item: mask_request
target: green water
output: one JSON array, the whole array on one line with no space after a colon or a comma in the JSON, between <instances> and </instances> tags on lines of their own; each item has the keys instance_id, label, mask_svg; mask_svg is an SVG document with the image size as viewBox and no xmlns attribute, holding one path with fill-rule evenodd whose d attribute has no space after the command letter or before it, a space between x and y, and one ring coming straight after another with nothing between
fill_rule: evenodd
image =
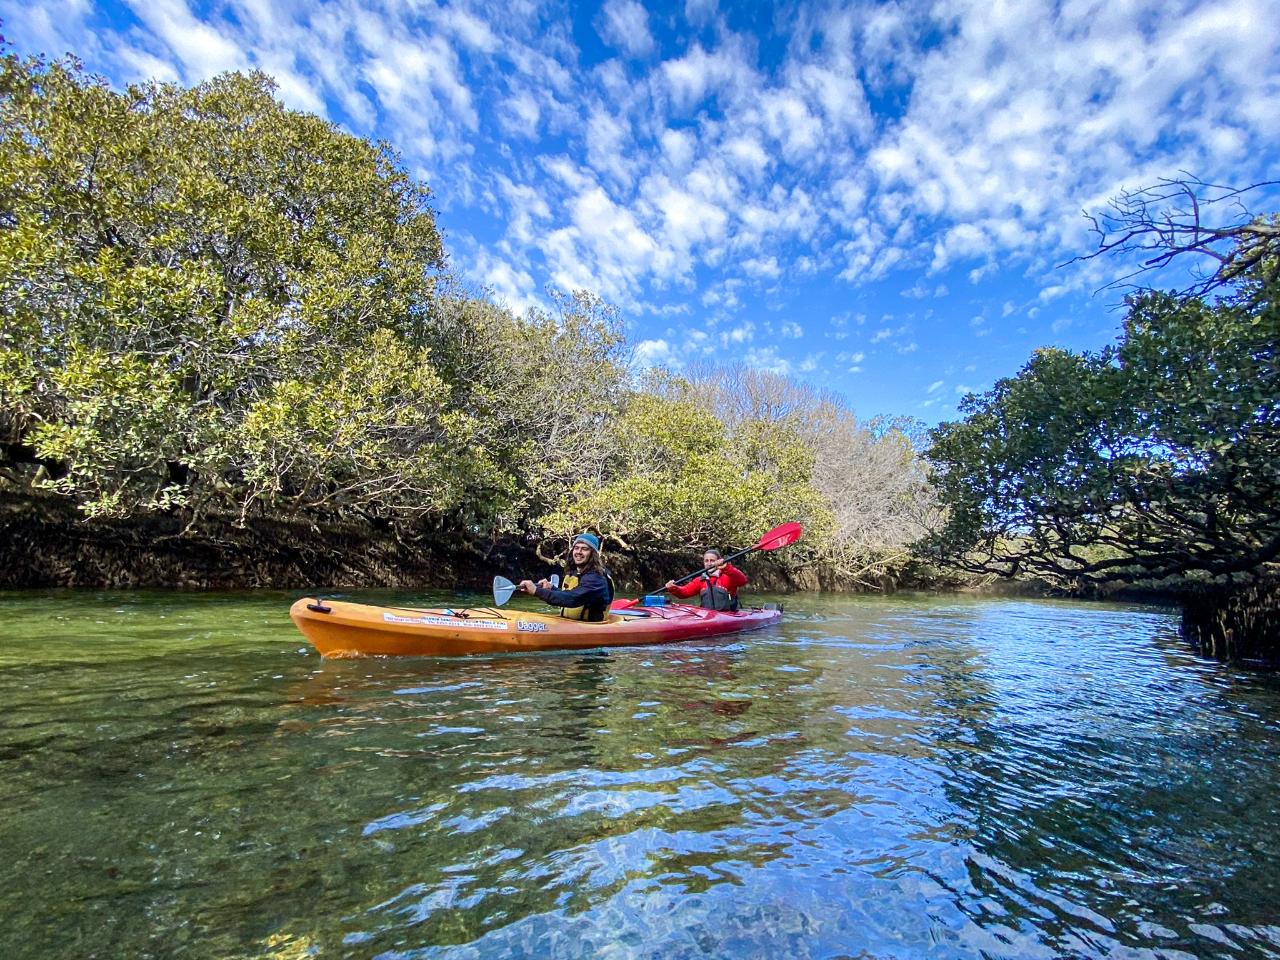
<instances>
[{"instance_id":1,"label":"green water","mask_svg":"<svg viewBox=\"0 0 1280 960\"><path fill-rule=\"evenodd\" d=\"M782 626L726 640L592 653L322 662L286 618L290 594L72 593L0 594L0 958L866 957L1280 957L1280 681L1195 659L1179 642L1174 614L1157 608L961 598L791 596ZM456 595L365 594L375 602L465 602Z\"/></svg>"}]
</instances>

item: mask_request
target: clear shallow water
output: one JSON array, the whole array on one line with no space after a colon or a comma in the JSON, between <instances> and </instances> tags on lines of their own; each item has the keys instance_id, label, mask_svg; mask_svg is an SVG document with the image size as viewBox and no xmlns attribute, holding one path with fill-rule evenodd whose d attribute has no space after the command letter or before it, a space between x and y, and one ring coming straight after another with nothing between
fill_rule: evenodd
<instances>
[{"instance_id":1,"label":"clear shallow water","mask_svg":"<svg viewBox=\"0 0 1280 960\"><path fill-rule=\"evenodd\" d=\"M444 660L321 661L287 620L288 594L212 595L78 592L0 595L0 957L362 958L599 957L1280 957L1280 679L1198 661L1181 646L1171 612L1144 607L938 597L790 597L783 626L729 640L621 650ZM461 602L456 595L363 594L374 602Z\"/></svg>"}]
</instances>

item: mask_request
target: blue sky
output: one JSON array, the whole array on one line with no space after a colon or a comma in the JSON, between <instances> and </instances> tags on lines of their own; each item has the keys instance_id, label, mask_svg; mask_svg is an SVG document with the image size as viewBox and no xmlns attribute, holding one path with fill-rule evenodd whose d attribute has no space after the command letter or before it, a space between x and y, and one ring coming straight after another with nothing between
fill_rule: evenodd
<instances>
[{"instance_id":1,"label":"blue sky","mask_svg":"<svg viewBox=\"0 0 1280 960\"><path fill-rule=\"evenodd\" d=\"M74 54L116 84L151 77L191 84L225 70L259 68L273 75L287 104L325 116L358 135L389 140L432 189L454 271L517 311L541 302L547 284L593 290L622 309L638 363L680 368L692 362L737 360L839 392L860 416L908 415L931 423L954 417L959 396L1015 373L1038 346L1099 349L1119 332L1119 292L1097 290L1127 268L1114 260L1059 266L1096 242L1083 215L1122 191L1188 172L1212 182L1241 186L1280 175L1280 32L1274 0L958 0L833 3L568 3L537 0L362 2L128 0L117 2L0 0L1 31L19 53Z\"/></svg>"}]
</instances>

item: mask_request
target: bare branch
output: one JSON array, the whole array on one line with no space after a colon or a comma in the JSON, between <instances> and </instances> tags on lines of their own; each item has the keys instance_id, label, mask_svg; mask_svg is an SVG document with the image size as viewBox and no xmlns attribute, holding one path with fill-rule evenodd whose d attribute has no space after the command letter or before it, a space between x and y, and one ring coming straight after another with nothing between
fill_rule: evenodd
<instances>
[{"instance_id":1,"label":"bare branch","mask_svg":"<svg viewBox=\"0 0 1280 960\"><path fill-rule=\"evenodd\" d=\"M1109 253L1140 257L1138 268L1103 286L1103 290L1135 286L1127 282L1142 274L1160 270L1189 255L1207 259L1209 264L1195 262L1187 269L1194 281L1179 294L1201 297L1264 265L1268 257L1273 258L1272 272L1280 268L1280 222L1253 214L1247 200L1267 201L1280 181L1261 181L1239 189L1211 183L1189 175L1177 179L1163 178L1154 186L1119 194L1101 214L1085 213L1099 239L1095 251L1070 259L1066 264L1081 263Z\"/></svg>"}]
</instances>

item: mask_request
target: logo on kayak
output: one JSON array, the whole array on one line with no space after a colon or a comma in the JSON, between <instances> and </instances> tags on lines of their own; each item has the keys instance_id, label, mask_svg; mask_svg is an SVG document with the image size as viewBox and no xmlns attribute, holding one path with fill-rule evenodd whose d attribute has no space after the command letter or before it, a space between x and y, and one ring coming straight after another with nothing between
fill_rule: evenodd
<instances>
[{"instance_id":1,"label":"logo on kayak","mask_svg":"<svg viewBox=\"0 0 1280 960\"><path fill-rule=\"evenodd\" d=\"M548 629L547 624L541 622L521 620L517 622L517 630L523 632L547 632Z\"/></svg>"},{"instance_id":2,"label":"logo on kayak","mask_svg":"<svg viewBox=\"0 0 1280 960\"><path fill-rule=\"evenodd\" d=\"M432 616L410 617L384 612L383 618L385 622L398 624L444 626L467 629L500 630L504 631L508 629L507 622L475 619L464 619L445 616Z\"/></svg>"}]
</instances>

